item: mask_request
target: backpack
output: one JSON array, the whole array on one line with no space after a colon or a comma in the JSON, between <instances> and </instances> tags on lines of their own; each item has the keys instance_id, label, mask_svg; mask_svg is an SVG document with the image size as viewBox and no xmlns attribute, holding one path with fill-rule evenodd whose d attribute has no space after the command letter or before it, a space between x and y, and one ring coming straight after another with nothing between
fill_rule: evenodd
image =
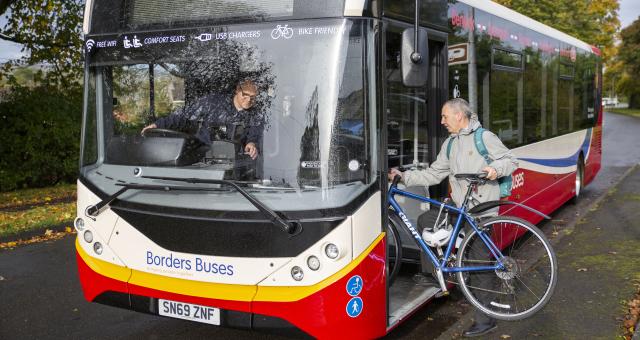
<instances>
[{"instance_id":1,"label":"backpack","mask_svg":"<svg viewBox=\"0 0 640 340\"><path fill-rule=\"evenodd\" d=\"M487 164L491 164L493 162L489 156L488 151L485 145L483 140L482 135L485 129L481 127L476 129L474 133L474 143L478 152L485 160ZM507 175L509 176L504 176L497 179L500 189L500 196L501 198L510 196L512 189L512 175ZM447 148L447 158L449 158L452 146L453 138L450 138Z\"/></svg>"}]
</instances>

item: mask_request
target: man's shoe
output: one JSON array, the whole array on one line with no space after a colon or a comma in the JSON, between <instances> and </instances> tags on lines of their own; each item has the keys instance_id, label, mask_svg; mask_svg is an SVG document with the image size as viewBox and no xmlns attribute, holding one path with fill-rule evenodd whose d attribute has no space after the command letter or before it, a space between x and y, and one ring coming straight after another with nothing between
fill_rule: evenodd
<instances>
[{"instance_id":1,"label":"man's shoe","mask_svg":"<svg viewBox=\"0 0 640 340\"><path fill-rule=\"evenodd\" d=\"M463 334L464 337L474 337L481 336L487 334L491 332L497 328L497 325L495 320L493 320L487 323L481 323L477 324L474 322Z\"/></svg>"}]
</instances>

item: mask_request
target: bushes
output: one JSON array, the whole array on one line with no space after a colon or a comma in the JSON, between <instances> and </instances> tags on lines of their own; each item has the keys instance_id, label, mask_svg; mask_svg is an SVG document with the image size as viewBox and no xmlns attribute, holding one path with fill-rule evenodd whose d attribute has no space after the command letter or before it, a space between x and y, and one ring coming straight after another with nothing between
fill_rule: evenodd
<instances>
[{"instance_id":1,"label":"bushes","mask_svg":"<svg viewBox=\"0 0 640 340\"><path fill-rule=\"evenodd\" d=\"M27 187L40 187L49 186L62 181L71 182L77 178L82 104L82 89L76 86L65 89L43 84L33 88L14 85L10 92L0 104L0 191L7 191Z\"/></svg>"}]
</instances>

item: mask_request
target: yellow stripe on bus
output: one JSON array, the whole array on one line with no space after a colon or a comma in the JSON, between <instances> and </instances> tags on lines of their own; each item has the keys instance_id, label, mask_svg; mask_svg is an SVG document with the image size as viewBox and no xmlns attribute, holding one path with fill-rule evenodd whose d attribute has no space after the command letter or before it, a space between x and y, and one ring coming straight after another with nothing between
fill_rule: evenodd
<instances>
[{"instance_id":1,"label":"yellow stripe on bus","mask_svg":"<svg viewBox=\"0 0 640 340\"><path fill-rule=\"evenodd\" d=\"M297 301L313 294L334 283L349 273L363 261L371 252L376 245L386 236L384 232L378 236L366 250L348 265L328 278L314 285L308 286L258 286L258 291L253 301L270 302L288 302Z\"/></svg>"},{"instance_id":2,"label":"yellow stripe on bus","mask_svg":"<svg viewBox=\"0 0 640 340\"><path fill-rule=\"evenodd\" d=\"M80 245L76 239L76 248L78 253L83 260L94 272L112 279L136 285L142 287L184 295L223 300L242 301L247 302L251 301L272 302L290 302L299 300L315 293L334 283L350 272L364 260L378 243L383 239L386 233L381 233L371 245L357 258L344 268L317 284L309 286L261 286L213 283L181 279L157 275L123 267L89 256Z\"/></svg>"},{"instance_id":3,"label":"yellow stripe on bus","mask_svg":"<svg viewBox=\"0 0 640 340\"><path fill-rule=\"evenodd\" d=\"M80 244L79 238L76 238L76 248L77 252L82 259L89 268L95 272L103 276L119 281L123 282L127 282L131 275L131 269L113 264L99 259L94 258L87 254Z\"/></svg>"}]
</instances>

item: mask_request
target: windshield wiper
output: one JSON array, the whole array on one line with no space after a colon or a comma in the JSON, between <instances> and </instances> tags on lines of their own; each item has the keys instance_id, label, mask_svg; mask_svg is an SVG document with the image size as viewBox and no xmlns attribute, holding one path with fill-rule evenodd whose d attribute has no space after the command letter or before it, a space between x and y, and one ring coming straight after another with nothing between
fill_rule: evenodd
<instances>
[{"instance_id":1,"label":"windshield wiper","mask_svg":"<svg viewBox=\"0 0 640 340\"><path fill-rule=\"evenodd\" d=\"M162 191L222 191L218 188L198 188L183 186L150 185L144 184L126 184L118 183L115 185L123 187L121 189L94 205L88 207L85 211L86 216L91 217L96 217L103 211L106 206L110 204L125 192L131 189Z\"/></svg>"},{"instance_id":2,"label":"windshield wiper","mask_svg":"<svg viewBox=\"0 0 640 340\"><path fill-rule=\"evenodd\" d=\"M259 210L264 214L268 216L271 223L281 228L287 233L292 234L298 232L297 223L288 223L273 211L232 181L222 180L207 180L192 178L180 178L149 176L141 176L145 178L179 181L191 183L214 184L220 184L232 186L246 198ZM224 191L218 188L204 188L181 186L153 185L143 184L123 184L119 183L115 185L122 186L120 190L94 205L88 207L85 211L85 215L93 219L102 212L106 206L110 204L125 192L131 189L161 191Z\"/></svg>"},{"instance_id":3,"label":"windshield wiper","mask_svg":"<svg viewBox=\"0 0 640 340\"><path fill-rule=\"evenodd\" d=\"M244 189L237 184L245 182L237 182L229 180L206 179L194 178L180 178L157 176L142 176L142 178L154 179L183 182L195 184L216 184L232 186L235 189L260 211L269 218L270 222L278 227L282 228L286 233L293 234L299 231L297 227L299 224L295 222L290 223L286 221L275 212L260 201Z\"/></svg>"}]
</instances>

